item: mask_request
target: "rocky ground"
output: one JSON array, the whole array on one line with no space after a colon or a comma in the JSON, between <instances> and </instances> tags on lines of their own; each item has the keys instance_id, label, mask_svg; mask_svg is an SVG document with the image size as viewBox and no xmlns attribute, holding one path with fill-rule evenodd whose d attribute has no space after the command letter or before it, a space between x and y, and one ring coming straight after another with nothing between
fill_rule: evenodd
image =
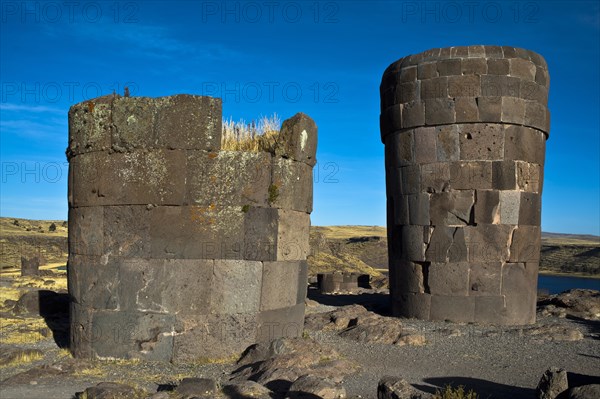
<instances>
[{"instance_id":1,"label":"rocky ground","mask_svg":"<svg viewBox=\"0 0 600 399\"><path fill-rule=\"evenodd\" d=\"M68 304L62 282L65 274L47 269L40 278L3 277L1 281L0 315L2 320L0 335L0 398L111 398L115 397L147 398L223 397L236 398L281 398L285 396L302 398L377 398L378 383L383 376L402 377L407 382L406 387L395 379L383 381L379 388L381 398L425 397L448 385L455 387L462 385L477 392L480 398L534 398L537 384L546 369L553 366L568 370L565 378L571 386L600 382L600 292L579 290L539 299L538 322L532 326L502 327L404 320L388 317L387 289L362 289L357 293L323 295L310 287L304 335L300 338L279 340L251 348L239 359L230 359L220 363L175 365L122 360L86 361L73 359L66 349L68 333ZM385 395L384 391L389 388L418 390L420 396Z\"/></svg>"}]
</instances>

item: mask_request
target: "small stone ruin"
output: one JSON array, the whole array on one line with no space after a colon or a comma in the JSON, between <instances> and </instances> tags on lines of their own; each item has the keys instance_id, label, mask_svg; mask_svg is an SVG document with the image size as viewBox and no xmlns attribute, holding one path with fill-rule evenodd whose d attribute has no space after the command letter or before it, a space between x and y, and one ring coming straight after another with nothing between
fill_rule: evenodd
<instances>
[{"instance_id":1,"label":"small stone ruin","mask_svg":"<svg viewBox=\"0 0 600 399\"><path fill-rule=\"evenodd\" d=\"M547 108L549 80L547 64L539 54L520 48L478 45L434 49L402 58L389 66L384 73L381 84L381 137L385 147L390 288L394 315L424 319L503 324L526 324L535 322L536 293L541 234L540 221L545 144L549 131L549 112Z\"/></svg>"},{"instance_id":2,"label":"small stone ruin","mask_svg":"<svg viewBox=\"0 0 600 399\"><path fill-rule=\"evenodd\" d=\"M299 336L302 332L307 281L306 257L309 250L309 215L312 210L312 169L316 161L317 128L313 120L302 113L284 121L273 150L253 152L221 150L222 122L221 99L189 95L179 95L157 98L112 96L98 98L71 106L69 113L69 244L68 283L71 300L71 350L76 357L131 358L178 362L225 358L240 353L251 344L281 337Z\"/></svg>"},{"instance_id":3,"label":"small stone ruin","mask_svg":"<svg viewBox=\"0 0 600 399\"><path fill-rule=\"evenodd\" d=\"M320 293L354 292L361 288L370 288L370 276L366 274L346 272L334 272L330 273L321 273L317 274L317 283Z\"/></svg>"}]
</instances>

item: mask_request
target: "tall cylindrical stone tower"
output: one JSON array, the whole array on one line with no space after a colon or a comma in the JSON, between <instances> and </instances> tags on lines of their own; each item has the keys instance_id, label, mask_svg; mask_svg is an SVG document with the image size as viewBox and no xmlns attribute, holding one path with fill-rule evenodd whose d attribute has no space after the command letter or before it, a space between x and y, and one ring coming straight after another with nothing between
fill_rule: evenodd
<instances>
[{"instance_id":1,"label":"tall cylindrical stone tower","mask_svg":"<svg viewBox=\"0 0 600 399\"><path fill-rule=\"evenodd\" d=\"M540 228L541 198L546 140L549 132L549 112L547 108L549 77L546 62L540 55L520 48L478 45L435 49L402 58L389 66L383 74L381 86L381 134L385 149L390 289L394 315L424 319L503 324L534 323L541 233Z\"/></svg>"},{"instance_id":2,"label":"tall cylindrical stone tower","mask_svg":"<svg viewBox=\"0 0 600 399\"><path fill-rule=\"evenodd\" d=\"M222 358L237 354L253 343L285 336L296 336L302 333L306 292L309 215L312 210L312 168L315 162L317 132L315 123L303 113L284 121L275 145L267 151L248 152L221 150L221 100L209 97L177 95L158 98L106 96L74 105L69 112L69 249L68 276L71 301L71 351L78 357L129 357L180 362Z\"/></svg>"}]
</instances>

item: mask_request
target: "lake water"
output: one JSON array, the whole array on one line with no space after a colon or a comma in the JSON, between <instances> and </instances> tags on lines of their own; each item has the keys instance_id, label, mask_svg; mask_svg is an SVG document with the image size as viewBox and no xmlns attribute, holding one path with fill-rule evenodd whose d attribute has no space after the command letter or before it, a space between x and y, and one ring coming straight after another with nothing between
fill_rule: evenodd
<instances>
[{"instance_id":1,"label":"lake water","mask_svg":"<svg viewBox=\"0 0 600 399\"><path fill-rule=\"evenodd\" d=\"M556 294L567 290L576 288L600 290L600 279L564 276L540 275L538 279L538 290L546 292L550 294Z\"/></svg>"}]
</instances>

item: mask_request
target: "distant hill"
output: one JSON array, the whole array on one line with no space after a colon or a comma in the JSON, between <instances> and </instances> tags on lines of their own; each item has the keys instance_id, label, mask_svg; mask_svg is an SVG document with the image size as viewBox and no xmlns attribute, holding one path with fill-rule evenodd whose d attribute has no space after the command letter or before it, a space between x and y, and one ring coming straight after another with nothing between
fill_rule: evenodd
<instances>
[{"instance_id":1,"label":"distant hill","mask_svg":"<svg viewBox=\"0 0 600 399\"><path fill-rule=\"evenodd\" d=\"M381 275L381 270L387 269L387 243L386 228L379 226L312 226L310 232L311 253L308 259L310 275L337 270L355 271L376 276ZM10 267L20 267L20 255L30 256L34 254L43 256L47 262L67 262L67 225L65 221L56 221L34 220L0 217L0 266L4 269ZM600 277L600 236L551 233L543 232L540 267L544 271L558 273L569 273Z\"/></svg>"}]
</instances>

